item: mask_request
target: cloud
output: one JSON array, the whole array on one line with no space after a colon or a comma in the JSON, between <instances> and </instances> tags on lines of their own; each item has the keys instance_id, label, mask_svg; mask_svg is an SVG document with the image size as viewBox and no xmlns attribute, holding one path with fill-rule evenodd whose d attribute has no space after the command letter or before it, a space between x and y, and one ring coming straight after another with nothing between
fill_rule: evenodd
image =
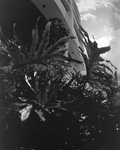
<instances>
[{"instance_id":1,"label":"cloud","mask_svg":"<svg viewBox=\"0 0 120 150\"><path fill-rule=\"evenodd\" d=\"M110 53L109 54L109 58L115 65L118 69L118 73L120 74L120 29L118 30L113 32L113 38L110 43L111 49Z\"/></svg>"},{"instance_id":2,"label":"cloud","mask_svg":"<svg viewBox=\"0 0 120 150\"><path fill-rule=\"evenodd\" d=\"M116 19L120 20L120 14L116 12L114 12L114 15Z\"/></svg>"},{"instance_id":3,"label":"cloud","mask_svg":"<svg viewBox=\"0 0 120 150\"><path fill-rule=\"evenodd\" d=\"M117 0L78 0L80 1L77 0L76 2L80 12L82 13L85 12L92 10L96 10L97 8L106 7L113 7L115 6L111 3L114 1L119 1Z\"/></svg>"},{"instance_id":4,"label":"cloud","mask_svg":"<svg viewBox=\"0 0 120 150\"><path fill-rule=\"evenodd\" d=\"M114 29L116 31L120 29L120 11L114 11L111 18L111 22L112 26ZM119 0L119 4L120 6L120 2Z\"/></svg>"},{"instance_id":5,"label":"cloud","mask_svg":"<svg viewBox=\"0 0 120 150\"><path fill-rule=\"evenodd\" d=\"M104 57L104 58L109 60L117 67L118 71L119 78L120 76L120 29L116 31L113 31L112 34L112 41L111 39L110 44L111 50L107 53L106 54Z\"/></svg>"},{"instance_id":6,"label":"cloud","mask_svg":"<svg viewBox=\"0 0 120 150\"><path fill-rule=\"evenodd\" d=\"M112 36L113 32L113 28L111 27L109 22L107 22L106 26L105 23L101 31L97 33L97 37L96 41L97 41L99 47L101 47L108 46L113 39L113 34Z\"/></svg>"},{"instance_id":7,"label":"cloud","mask_svg":"<svg viewBox=\"0 0 120 150\"><path fill-rule=\"evenodd\" d=\"M110 45L110 43L113 38L114 37L108 36L104 36L102 37L97 40L96 40L98 44L98 47L104 47Z\"/></svg>"},{"instance_id":8,"label":"cloud","mask_svg":"<svg viewBox=\"0 0 120 150\"><path fill-rule=\"evenodd\" d=\"M101 14L99 13L105 13L105 17L106 15L109 16L112 14L113 14L113 10L117 9L116 10L116 11L118 10L115 5L114 6L112 2L117 0L77 0L76 2L80 13L81 15L81 20L85 20L92 19L93 22L96 18L96 13L99 14L97 13ZM106 9L103 8L107 8L107 12ZM108 12L110 13L107 13Z\"/></svg>"},{"instance_id":9,"label":"cloud","mask_svg":"<svg viewBox=\"0 0 120 150\"><path fill-rule=\"evenodd\" d=\"M88 13L84 15L81 17L81 20L88 20L89 18L93 20L93 22L96 18L96 16L90 13Z\"/></svg>"}]
</instances>

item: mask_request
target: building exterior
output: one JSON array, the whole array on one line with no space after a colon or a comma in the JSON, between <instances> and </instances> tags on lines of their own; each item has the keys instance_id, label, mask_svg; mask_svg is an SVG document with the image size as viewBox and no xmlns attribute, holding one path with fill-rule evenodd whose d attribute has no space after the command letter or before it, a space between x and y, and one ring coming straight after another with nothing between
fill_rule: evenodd
<instances>
[{"instance_id":1,"label":"building exterior","mask_svg":"<svg viewBox=\"0 0 120 150\"><path fill-rule=\"evenodd\" d=\"M74 64L76 67L78 71L86 71L86 68L82 57L79 51L79 48L78 48L80 45L82 49L83 47L83 46L80 39L79 27L80 21L80 14L76 5L75 1L73 0L31 0L34 4L46 18L47 19L53 18L54 17L58 17L66 21L67 25L70 30L70 34L76 37L76 39L70 41L68 44L69 53L71 57L78 60L83 61L83 63L81 64L74 63L76 64ZM65 54L68 55L68 53Z\"/></svg>"}]
</instances>

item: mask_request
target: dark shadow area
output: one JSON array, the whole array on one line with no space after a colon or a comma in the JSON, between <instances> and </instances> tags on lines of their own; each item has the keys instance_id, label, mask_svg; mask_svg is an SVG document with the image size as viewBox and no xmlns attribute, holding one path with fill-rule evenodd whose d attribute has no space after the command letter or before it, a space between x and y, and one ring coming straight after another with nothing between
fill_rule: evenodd
<instances>
[{"instance_id":1,"label":"dark shadow area","mask_svg":"<svg viewBox=\"0 0 120 150\"><path fill-rule=\"evenodd\" d=\"M34 5L30 0L0 0L0 25L5 36L8 36L6 37L11 38L13 34L13 24L16 23L16 31L19 37L24 40L28 39L29 36L30 38L31 32L31 31L35 26L37 18L40 16L40 22L44 23L46 20L42 14Z\"/></svg>"}]
</instances>

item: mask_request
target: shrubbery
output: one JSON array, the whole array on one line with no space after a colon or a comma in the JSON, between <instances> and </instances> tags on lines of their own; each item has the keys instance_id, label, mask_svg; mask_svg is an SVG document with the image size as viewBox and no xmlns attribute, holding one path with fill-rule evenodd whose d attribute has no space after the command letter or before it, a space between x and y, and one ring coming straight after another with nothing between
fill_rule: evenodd
<instances>
[{"instance_id":1,"label":"shrubbery","mask_svg":"<svg viewBox=\"0 0 120 150\"><path fill-rule=\"evenodd\" d=\"M120 115L119 106L114 108L114 100L111 98L119 92L119 86L117 80L116 68L112 65L115 71L111 70L107 65L102 63L105 60L99 55L111 49L108 47L102 48L98 48L96 42L91 42L88 35L81 26L80 29L80 33L82 37L82 41L86 48L88 55L85 55L82 50L81 50L87 69L87 74L83 76L79 73L71 66L71 62L82 63L82 62L64 56L64 52L66 51L65 43L74 38L75 37L70 36L64 25L59 19L54 18L46 25L45 30L41 32L42 36L38 35L38 26L37 26L39 19L37 21L36 28L32 32L32 41L30 51L15 34L12 40L7 39L1 32L0 37L1 41L0 46L0 147L1 150L63 150L71 149L76 150L120 150L120 141L119 143L120 135L119 129L120 127L120 123L119 119ZM61 35L57 29L52 28L51 21L54 26L56 21L61 22L63 31ZM60 35L60 38L54 41L51 37ZM56 27L62 28L57 23ZM50 37L51 33L54 36ZM110 63L110 61L106 61L106 62Z\"/></svg>"}]
</instances>

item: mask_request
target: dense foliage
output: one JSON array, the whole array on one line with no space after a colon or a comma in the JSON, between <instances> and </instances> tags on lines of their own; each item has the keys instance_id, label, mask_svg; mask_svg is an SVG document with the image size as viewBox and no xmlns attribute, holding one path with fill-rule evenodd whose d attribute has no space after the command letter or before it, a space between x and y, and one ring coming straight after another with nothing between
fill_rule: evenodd
<instances>
[{"instance_id":1,"label":"dense foliage","mask_svg":"<svg viewBox=\"0 0 120 150\"><path fill-rule=\"evenodd\" d=\"M28 48L16 35L14 25L14 38L11 40L7 39L1 32L0 37L1 41L0 46L0 147L1 150L58 150L65 150L69 149L78 150L120 150L120 141L119 143L120 135L119 129L120 127L120 123L119 119L120 115L119 106L114 108L114 103L112 96L119 92L119 86L117 82L116 67L114 73L106 64L101 62L106 61L99 55L108 51L110 47L98 48L96 42L91 42L88 35L81 26L80 29L80 33L82 37L81 41L83 42L88 54L86 56L81 49L81 54L83 55L87 70L87 74L84 76L76 72L75 68L71 64L72 62L81 63L81 62L64 56L66 49L65 43L74 38L73 36L69 36L67 31L61 21L61 26L57 24L61 20L55 18L48 22L44 31L40 31L42 36L38 34L38 20L35 29L32 30L32 41L30 51ZM58 26L59 31L62 27L62 34L56 31ZM57 39L53 40L52 37L60 37ZM52 28L52 25L56 25L56 28Z\"/></svg>"}]
</instances>

